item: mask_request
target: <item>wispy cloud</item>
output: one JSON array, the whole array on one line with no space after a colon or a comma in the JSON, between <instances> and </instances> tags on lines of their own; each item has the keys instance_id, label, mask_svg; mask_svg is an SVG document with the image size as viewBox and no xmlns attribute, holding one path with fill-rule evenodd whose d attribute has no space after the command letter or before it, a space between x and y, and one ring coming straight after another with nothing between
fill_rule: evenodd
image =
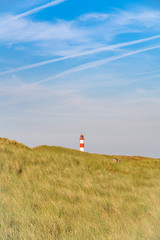
<instances>
[{"instance_id":1,"label":"wispy cloud","mask_svg":"<svg viewBox=\"0 0 160 240\"><path fill-rule=\"evenodd\" d=\"M135 25L135 27L138 23L140 25L137 27L145 27L149 28L153 27L157 27L159 28L160 12L160 11L150 10L140 9L142 10L136 11L119 11L119 13L114 15L113 20L119 26Z\"/></svg>"},{"instance_id":2,"label":"wispy cloud","mask_svg":"<svg viewBox=\"0 0 160 240\"><path fill-rule=\"evenodd\" d=\"M97 20L102 21L108 18L110 16L108 14L102 13L90 13L83 15L79 18L81 21L94 20L94 19Z\"/></svg>"},{"instance_id":3,"label":"wispy cloud","mask_svg":"<svg viewBox=\"0 0 160 240\"><path fill-rule=\"evenodd\" d=\"M81 49L83 52L94 48L105 47L106 44L110 44L114 38L121 34L122 39L124 35L122 34L132 34L133 39L138 38L133 34L137 33L139 34L143 32L153 34L153 28L155 33L159 32L158 18L160 14L160 11L153 11L149 10L144 13L144 11L135 12L123 11L118 11L109 14L105 13L89 13L76 18L69 21L65 20L52 19L50 22L32 20L27 18L23 18L23 16L28 16L36 11L39 11L47 7L51 6L51 4L60 4L64 0L59 0L45 4L39 7L15 16L4 15L0 17L0 43L3 45L12 46L12 44L20 44L31 43L35 45L31 46L33 54L44 56L44 55L57 56L66 56L66 52L70 56L72 53L77 54L77 49ZM81 19L86 18L87 23ZM90 20L88 25L87 19ZM147 14L149 17L147 20Z\"/></svg>"},{"instance_id":4,"label":"wispy cloud","mask_svg":"<svg viewBox=\"0 0 160 240\"><path fill-rule=\"evenodd\" d=\"M106 63L118 60L129 56L144 52L152 50L159 48L160 48L160 45L156 45L156 46L145 48L139 50L133 51L128 52L118 56L115 56L107 58L101 60L95 61L85 64L80 65L69 70L65 71L61 73L50 77L40 81L35 84L38 84L50 81L57 78L62 77L69 74L82 71L99 66Z\"/></svg>"},{"instance_id":5,"label":"wispy cloud","mask_svg":"<svg viewBox=\"0 0 160 240\"><path fill-rule=\"evenodd\" d=\"M25 83L23 82L15 76L10 80L6 80L5 82L1 82L0 85L0 102L11 104L22 104L27 103L28 105L31 103L39 103L40 101L44 102L52 100L57 101L57 99L65 99L77 94L78 91L75 89L67 88L66 86L62 87L58 87L51 88L47 86L35 85L31 83ZM60 105L60 100L59 103Z\"/></svg>"},{"instance_id":6,"label":"wispy cloud","mask_svg":"<svg viewBox=\"0 0 160 240\"><path fill-rule=\"evenodd\" d=\"M70 55L65 57L58 58L45 61L40 62L38 63L32 64L17 68L8 70L9 71L0 72L0 75L2 75L17 72L25 70L42 66L48 64L54 63L60 61L82 56L94 54L99 53L105 51L110 51L115 49L129 46L142 43L153 40L160 38L160 35L156 35L148 38L140 39L138 40L121 43L116 44L107 46L105 47L100 48L87 51L81 52L77 54Z\"/></svg>"},{"instance_id":7,"label":"wispy cloud","mask_svg":"<svg viewBox=\"0 0 160 240\"><path fill-rule=\"evenodd\" d=\"M140 94L144 94L148 92L146 89L138 88L137 87L136 92Z\"/></svg>"},{"instance_id":8,"label":"wispy cloud","mask_svg":"<svg viewBox=\"0 0 160 240\"><path fill-rule=\"evenodd\" d=\"M30 42L47 43L48 40L48 46L53 45L53 43L53 41L51 45L50 40L55 41L54 45L58 45L58 43L60 40L62 45L62 42L73 41L75 42L75 38L76 40L77 38L76 43L80 42L84 43L84 39L86 39L86 34L85 30L81 30L76 27L72 24L68 22L60 20L53 23L43 22L34 22L27 19L18 19L14 21L11 21L5 22L5 19L9 19L7 15L6 17L0 18L0 42L5 45L17 43L21 43L25 44L26 42ZM12 19L12 16L10 16L10 19Z\"/></svg>"}]
</instances>

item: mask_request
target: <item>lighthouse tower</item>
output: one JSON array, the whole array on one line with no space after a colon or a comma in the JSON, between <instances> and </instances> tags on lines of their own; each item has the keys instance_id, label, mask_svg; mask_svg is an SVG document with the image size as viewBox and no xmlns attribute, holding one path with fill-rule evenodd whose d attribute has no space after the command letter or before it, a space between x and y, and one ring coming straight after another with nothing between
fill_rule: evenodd
<instances>
[{"instance_id":1,"label":"lighthouse tower","mask_svg":"<svg viewBox=\"0 0 160 240\"><path fill-rule=\"evenodd\" d=\"M84 152L84 135L82 133L80 136L80 151Z\"/></svg>"}]
</instances>

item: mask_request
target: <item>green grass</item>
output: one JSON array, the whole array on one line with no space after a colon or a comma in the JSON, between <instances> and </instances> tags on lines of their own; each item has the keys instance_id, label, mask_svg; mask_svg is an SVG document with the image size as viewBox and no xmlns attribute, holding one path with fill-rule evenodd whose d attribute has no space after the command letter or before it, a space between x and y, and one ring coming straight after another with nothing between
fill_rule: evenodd
<instances>
[{"instance_id":1,"label":"green grass","mask_svg":"<svg viewBox=\"0 0 160 240\"><path fill-rule=\"evenodd\" d=\"M3 240L145 240L160 240L160 160L156 159L137 157L118 156L120 163L113 163L113 156L84 153L74 150L57 147L42 146L31 149L14 141L10 141L6 139L0 139L0 239Z\"/></svg>"}]
</instances>

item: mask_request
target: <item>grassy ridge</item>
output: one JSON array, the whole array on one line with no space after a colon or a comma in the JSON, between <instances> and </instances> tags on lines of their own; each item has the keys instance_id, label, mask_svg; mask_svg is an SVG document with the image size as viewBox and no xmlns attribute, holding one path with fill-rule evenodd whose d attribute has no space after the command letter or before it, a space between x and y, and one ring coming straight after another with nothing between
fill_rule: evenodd
<instances>
[{"instance_id":1,"label":"grassy ridge","mask_svg":"<svg viewBox=\"0 0 160 240\"><path fill-rule=\"evenodd\" d=\"M1 214L0 221L0 239L5 240L107 240L144 240L160 240L160 232L160 160L147 158L119 156L121 163L113 163L113 156L84 153L74 150L57 147L42 146L31 149L21 144L10 144L9 140L0 139L0 210Z\"/></svg>"}]
</instances>

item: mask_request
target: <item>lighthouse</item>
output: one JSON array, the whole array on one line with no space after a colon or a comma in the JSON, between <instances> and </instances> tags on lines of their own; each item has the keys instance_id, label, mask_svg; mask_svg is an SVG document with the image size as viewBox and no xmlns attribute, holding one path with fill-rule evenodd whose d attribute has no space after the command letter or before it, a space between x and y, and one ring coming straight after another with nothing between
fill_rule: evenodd
<instances>
[{"instance_id":1,"label":"lighthouse","mask_svg":"<svg viewBox=\"0 0 160 240\"><path fill-rule=\"evenodd\" d=\"M80 151L84 152L84 135L82 133L80 136Z\"/></svg>"}]
</instances>

